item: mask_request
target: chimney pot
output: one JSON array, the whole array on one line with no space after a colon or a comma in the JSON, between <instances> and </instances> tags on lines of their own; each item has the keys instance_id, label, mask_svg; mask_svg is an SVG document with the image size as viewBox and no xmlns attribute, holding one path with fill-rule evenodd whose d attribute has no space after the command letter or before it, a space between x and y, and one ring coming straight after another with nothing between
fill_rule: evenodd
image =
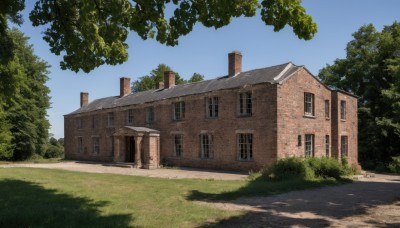
<instances>
[{"instance_id":1,"label":"chimney pot","mask_svg":"<svg viewBox=\"0 0 400 228\"><path fill-rule=\"evenodd\" d=\"M121 79L120 77L120 97L123 97L130 94L131 92L130 82L130 78L126 77L122 77Z\"/></svg>"},{"instance_id":2,"label":"chimney pot","mask_svg":"<svg viewBox=\"0 0 400 228\"><path fill-rule=\"evenodd\" d=\"M80 95L80 107L83 107L88 105L89 101L88 102L89 98L88 100L89 96L89 93L87 92L81 92Z\"/></svg>"},{"instance_id":3,"label":"chimney pot","mask_svg":"<svg viewBox=\"0 0 400 228\"><path fill-rule=\"evenodd\" d=\"M174 86L175 84L175 73L172 71L165 71L164 74L164 88L166 89Z\"/></svg>"},{"instance_id":4,"label":"chimney pot","mask_svg":"<svg viewBox=\"0 0 400 228\"><path fill-rule=\"evenodd\" d=\"M242 72L242 56L241 52L237 51L235 51L228 54L229 67L228 65L229 77L230 77L234 76Z\"/></svg>"}]
</instances>

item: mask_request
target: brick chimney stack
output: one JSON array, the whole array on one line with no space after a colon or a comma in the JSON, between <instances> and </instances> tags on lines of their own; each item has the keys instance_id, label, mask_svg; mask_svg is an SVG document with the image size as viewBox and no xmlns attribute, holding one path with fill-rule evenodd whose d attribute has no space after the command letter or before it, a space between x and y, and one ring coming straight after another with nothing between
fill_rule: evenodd
<instances>
[{"instance_id":1,"label":"brick chimney stack","mask_svg":"<svg viewBox=\"0 0 400 228\"><path fill-rule=\"evenodd\" d=\"M175 84L175 73L172 71L165 71L164 74L164 88L166 89L174 86Z\"/></svg>"},{"instance_id":2,"label":"brick chimney stack","mask_svg":"<svg viewBox=\"0 0 400 228\"><path fill-rule=\"evenodd\" d=\"M229 77L235 76L236 75L242 72L242 56L241 52L237 51L235 51L228 54L229 68Z\"/></svg>"},{"instance_id":3,"label":"brick chimney stack","mask_svg":"<svg viewBox=\"0 0 400 228\"><path fill-rule=\"evenodd\" d=\"M164 89L164 82L159 82L158 90L159 89Z\"/></svg>"},{"instance_id":4,"label":"brick chimney stack","mask_svg":"<svg viewBox=\"0 0 400 228\"><path fill-rule=\"evenodd\" d=\"M87 92L81 92L80 95L80 107L83 107L88 105L89 101L89 93Z\"/></svg>"},{"instance_id":5,"label":"brick chimney stack","mask_svg":"<svg viewBox=\"0 0 400 228\"><path fill-rule=\"evenodd\" d=\"M123 97L130 94L131 93L130 78L125 77L121 77L123 78L120 78L120 97Z\"/></svg>"}]
</instances>

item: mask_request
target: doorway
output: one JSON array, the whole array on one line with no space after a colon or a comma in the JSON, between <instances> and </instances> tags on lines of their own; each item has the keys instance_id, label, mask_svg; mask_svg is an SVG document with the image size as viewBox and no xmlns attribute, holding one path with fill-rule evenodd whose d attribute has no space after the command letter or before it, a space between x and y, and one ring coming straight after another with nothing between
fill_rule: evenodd
<instances>
[{"instance_id":1,"label":"doorway","mask_svg":"<svg viewBox=\"0 0 400 228\"><path fill-rule=\"evenodd\" d=\"M135 161L135 141L133 136L127 136L125 137L126 145L126 151L125 155L126 155L125 161L134 163Z\"/></svg>"}]
</instances>

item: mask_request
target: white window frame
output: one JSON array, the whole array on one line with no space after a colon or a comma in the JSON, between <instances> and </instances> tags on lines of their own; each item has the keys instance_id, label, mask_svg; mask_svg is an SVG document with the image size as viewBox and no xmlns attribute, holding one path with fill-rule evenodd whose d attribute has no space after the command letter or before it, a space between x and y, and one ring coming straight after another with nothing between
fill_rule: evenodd
<instances>
[{"instance_id":1,"label":"white window frame","mask_svg":"<svg viewBox=\"0 0 400 228\"><path fill-rule=\"evenodd\" d=\"M252 116L253 109L252 92L250 91L245 92L239 93L238 98L238 115L241 116Z\"/></svg>"},{"instance_id":2,"label":"white window frame","mask_svg":"<svg viewBox=\"0 0 400 228\"><path fill-rule=\"evenodd\" d=\"M208 97L206 98L207 102L206 103L207 117L212 118L217 118L219 113L219 97L213 96L215 97Z\"/></svg>"},{"instance_id":3,"label":"white window frame","mask_svg":"<svg viewBox=\"0 0 400 228\"><path fill-rule=\"evenodd\" d=\"M348 136L344 135L342 135L341 138L341 157L348 157Z\"/></svg>"},{"instance_id":4,"label":"white window frame","mask_svg":"<svg viewBox=\"0 0 400 228\"><path fill-rule=\"evenodd\" d=\"M340 112L341 120L346 120L347 110L346 111L347 107L346 102L345 100L341 100L340 103Z\"/></svg>"},{"instance_id":5,"label":"white window frame","mask_svg":"<svg viewBox=\"0 0 400 228\"><path fill-rule=\"evenodd\" d=\"M173 134L173 138L174 142L173 140L174 150L174 156L178 157L182 157L183 151L183 134L175 134L174 136Z\"/></svg>"},{"instance_id":6,"label":"white window frame","mask_svg":"<svg viewBox=\"0 0 400 228\"><path fill-rule=\"evenodd\" d=\"M237 136L237 142L238 156L238 160L241 161L249 161L253 160L253 134L249 133L239 133Z\"/></svg>"},{"instance_id":7,"label":"white window frame","mask_svg":"<svg viewBox=\"0 0 400 228\"><path fill-rule=\"evenodd\" d=\"M133 125L134 121L134 113L133 109L130 109L126 111L126 121L127 125L131 125L129 126Z\"/></svg>"},{"instance_id":8,"label":"white window frame","mask_svg":"<svg viewBox=\"0 0 400 228\"><path fill-rule=\"evenodd\" d=\"M314 157L315 149L314 143L315 137L315 135L313 134L306 134L305 137L304 147L305 149L305 156L306 158L310 157Z\"/></svg>"},{"instance_id":9,"label":"white window frame","mask_svg":"<svg viewBox=\"0 0 400 228\"><path fill-rule=\"evenodd\" d=\"M315 97L313 93L305 92L304 95L304 115L307 116L314 116L315 114L314 106L315 102Z\"/></svg>"},{"instance_id":10,"label":"white window frame","mask_svg":"<svg viewBox=\"0 0 400 228\"><path fill-rule=\"evenodd\" d=\"M179 101L181 102L174 102L172 106L173 120L177 121L182 120L185 118L185 102L183 101Z\"/></svg>"},{"instance_id":11,"label":"white window frame","mask_svg":"<svg viewBox=\"0 0 400 228\"><path fill-rule=\"evenodd\" d=\"M100 138L98 137L92 137L93 147L93 155L99 155L100 151Z\"/></svg>"},{"instance_id":12,"label":"white window frame","mask_svg":"<svg viewBox=\"0 0 400 228\"><path fill-rule=\"evenodd\" d=\"M200 134L200 141L201 153L200 155L202 159L212 159L214 154L213 147L213 135L209 134Z\"/></svg>"}]
</instances>

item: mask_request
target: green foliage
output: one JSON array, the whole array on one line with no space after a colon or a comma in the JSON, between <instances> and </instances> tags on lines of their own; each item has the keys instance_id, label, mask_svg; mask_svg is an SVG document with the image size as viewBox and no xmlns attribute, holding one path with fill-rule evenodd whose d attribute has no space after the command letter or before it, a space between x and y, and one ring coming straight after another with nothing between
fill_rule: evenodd
<instances>
[{"instance_id":1,"label":"green foliage","mask_svg":"<svg viewBox=\"0 0 400 228\"><path fill-rule=\"evenodd\" d=\"M207 27L216 29L229 25L233 18L255 16L259 11L261 19L266 25L274 27L274 31L279 31L287 25L293 28L294 33L301 39L310 40L317 31L317 26L301 5L301 0L262 0L260 5L259 0L205 1L151 0L147 1L139 0L96 0L92 1L76 0L37 0L34 8L30 13L30 19L34 26L41 26L45 27L44 40L49 44L51 52L57 55L63 55L63 60L60 64L62 69L89 72L95 68L104 64L114 65L124 63L128 58L128 46L126 42L129 32L134 32L144 40L151 38L169 46L177 45L179 38L191 32L196 23L200 23ZM24 0L13 1L6 0L6 7L8 2L10 6L0 11L0 17L18 17L20 12L23 8ZM173 12L169 18L165 12Z\"/></svg>"},{"instance_id":2,"label":"green foliage","mask_svg":"<svg viewBox=\"0 0 400 228\"><path fill-rule=\"evenodd\" d=\"M389 163L388 168L391 171L389 172L400 174L400 156L395 156L397 157L392 157L392 161Z\"/></svg>"},{"instance_id":3,"label":"green foliage","mask_svg":"<svg viewBox=\"0 0 400 228\"><path fill-rule=\"evenodd\" d=\"M366 25L361 27L358 31L353 34L354 39L348 43L346 50L347 54L346 59L336 59L333 65L328 65L320 71L319 76L325 83L333 87L352 92L359 97L359 107L358 111L359 123L359 155L360 163L366 168L370 168L376 166L381 162L387 164L392 156L399 156L400 146L400 57L398 53L400 52L400 23L396 22L389 26L385 26L381 32L377 31L373 25Z\"/></svg>"},{"instance_id":4,"label":"green foliage","mask_svg":"<svg viewBox=\"0 0 400 228\"><path fill-rule=\"evenodd\" d=\"M44 155L45 158L59 158L64 156L64 148L62 144L60 144L59 140L58 140L53 137L51 137L48 144L47 149Z\"/></svg>"},{"instance_id":5,"label":"green foliage","mask_svg":"<svg viewBox=\"0 0 400 228\"><path fill-rule=\"evenodd\" d=\"M336 158L318 157L309 158L293 157L290 158L285 158L278 161L270 167L266 169L263 173L263 175L275 180L291 180L293 179L310 180L321 178L325 179L329 178L340 179L344 175L352 175L360 173L356 166L350 166L345 162L339 162Z\"/></svg>"},{"instance_id":6,"label":"green foliage","mask_svg":"<svg viewBox=\"0 0 400 228\"><path fill-rule=\"evenodd\" d=\"M166 71L170 71L171 69L170 67L164 64L159 64L156 69L153 69L150 73L150 75L146 75L141 77L137 80L132 83L132 91L135 92L140 92L148 90L157 89L159 88L159 83L164 81L164 72ZM187 81L184 79L180 77L179 73L175 72L175 82L177 85L200 81L204 79L204 76L201 75L197 73L194 73L192 77Z\"/></svg>"},{"instance_id":7,"label":"green foliage","mask_svg":"<svg viewBox=\"0 0 400 228\"><path fill-rule=\"evenodd\" d=\"M6 156L2 159L10 158L17 160L23 160L32 156L33 154L44 155L46 148L48 135L49 123L46 117L46 111L50 104L48 93L49 91L45 84L48 79L47 74L48 64L33 54L32 46L27 43L27 39L22 33L15 29L6 32L8 36L15 45L12 50L13 56L11 60L4 64L0 63L0 113L4 111L4 115L0 115L0 120L3 137L0 142L7 148ZM2 142L5 140L7 145Z\"/></svg>"}]
</instances>

